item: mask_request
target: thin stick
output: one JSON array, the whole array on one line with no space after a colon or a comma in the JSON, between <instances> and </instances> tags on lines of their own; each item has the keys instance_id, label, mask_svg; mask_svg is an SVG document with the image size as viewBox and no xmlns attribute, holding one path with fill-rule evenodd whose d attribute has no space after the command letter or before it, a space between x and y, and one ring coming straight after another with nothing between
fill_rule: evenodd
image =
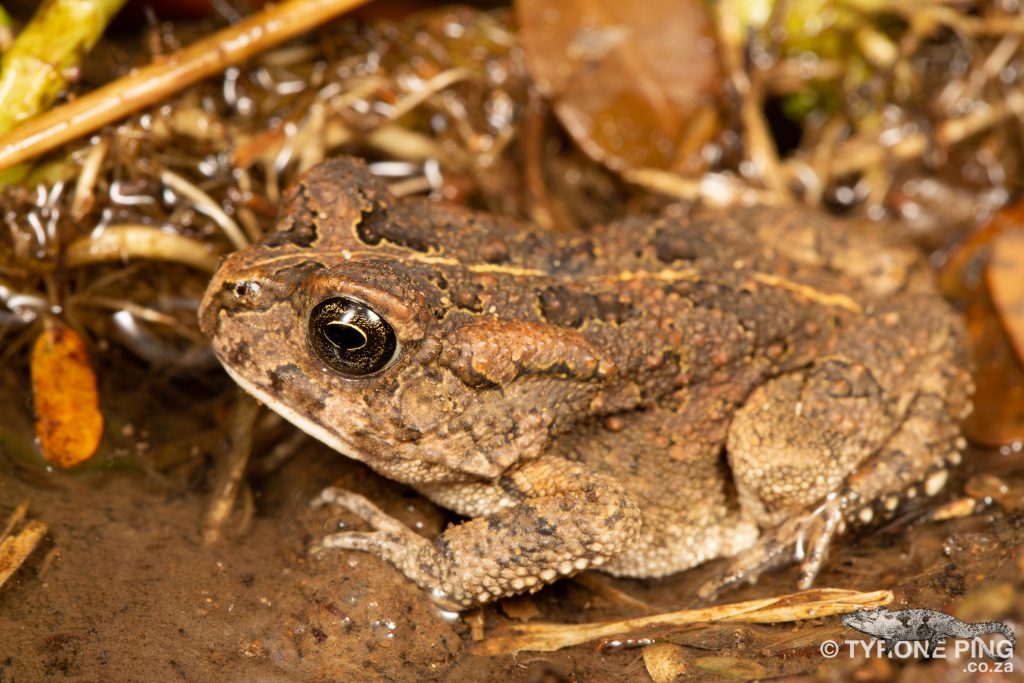
<instances>
[{"instance_id":1,"label":"thin stick","mask_svg":"<svg viewBox=\"0 0 1024 683\"><path fill-rule=\"evenodd\" d=\"M157 102L182 89L270 47L309 30L353 8L363 4L368 0L288 0L250 17L237 25L223 30L180 51L39 116L0 138L0 170L9 168L83 136L136 111Z\"/></svg>"},{"instance_id":2,"label":"thin stick","mask_svg":"<svg viewBox=\"0 0 1024 683\"><path fill-rule=\"evenodd\" d=\"M583 624L532 623L513 626L506 632L489 637L472 648L473 654L488 656L504 655L525 650L538 651L552 651L601 638L633 633L643 628L679 626L705 622L734 623L781 623L847 613L890 603L894 599L891 591L883 590L867 593L838 589L823 588L800 593L697 609L663 613L637 618Z\"/></svg>"}]
</instances>

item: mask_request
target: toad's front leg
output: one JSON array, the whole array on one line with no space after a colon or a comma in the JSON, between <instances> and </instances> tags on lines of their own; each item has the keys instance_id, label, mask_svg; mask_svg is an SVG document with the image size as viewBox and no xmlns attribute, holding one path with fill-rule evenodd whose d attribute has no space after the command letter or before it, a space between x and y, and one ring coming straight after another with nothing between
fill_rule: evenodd
<instances>
[{"instance_id":1,"label":"toad's front leg","mask_svg":"<svg viewBox=\"0 0 1024 683\"><path fill-rule=\"evenodd\" d=\"M551 456L525 463L491 484L464 484L466 500L459 506L459 485L449 485L435 492L423 487L429 497L443 498L446 506L476 510L484 514L447 529L435 542L429 541L386 514L360 495L334 488L327 489L317 501L321 504L336 504L363 518L374 530L342 532L323 538L322 547L368 551L383 557L425 590L442 606L458 610L528 590L534 591L557 578L600 565L621 552L637 535L640 525L640 510L618 482L578 464Z\"/></svg>"}]
</instances>

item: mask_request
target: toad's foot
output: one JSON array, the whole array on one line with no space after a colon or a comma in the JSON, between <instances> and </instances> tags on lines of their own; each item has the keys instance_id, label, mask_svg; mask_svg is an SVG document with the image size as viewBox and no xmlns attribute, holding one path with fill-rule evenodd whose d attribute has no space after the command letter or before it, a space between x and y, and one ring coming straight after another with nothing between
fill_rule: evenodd
<instances>
[{"instance_id":1,"label":"toad's foot","mask_svg":"<svg viewBox=\"0 0 1024 683\"><path fill-rule=\"evenodd\" d=\"M622 551L636 537L640 524L640 511L618 482L581 465L555 458L543 458L523 464L492 484L501 491L501 508L449 528L434 542L426 540L358 494L330 487L314 501L314 505L337 505L365 520L373 531L349 531L332 534L321 541L321 547L371 552L391 563L417 585L429 591L434 600L447 609L460 610L481 603L527 591L534 591L558 578L602 564ZM470 493L478 499L480 486L473 486Z\"/></svg>"},{"instance_id":2,"label":"toad's foot","mask_svg":"<svg viewBox=\"0 0 1024 683\"><path fill-rule=\"evenodd\" d=\"M703 584L698 590L698 596L704 600L711 600L724 590L745 582L754 583L761 574L775 567L795 561L800 563L801 568L798 586L802 591L810 588L827 558L828 549L842 522L848 501L836 495L811 513L790 519L760 537L755 545L731 559L722 575Z\"/></svg>"},{"instance_id":3,"label":"toad's foot","mask_svg":"<svg viewBox=\"0 0 1024 683\"><path fill-rule=\"evenodd\" d=\"M328 549L359 550L372 553L391 563L418 585L429 590L433 599L441 606L448 609L462 609L457 605L451 603L442 587L448 578L441 575L441 569L445 567L444 557L435 545L392 517L382 511L366 498L356 493L335 487L328 487L311 502L314 508L335 505L363 519L374 531L348 531L331 534L320 540L319 548Z\"/></svg>"}]
</instances>

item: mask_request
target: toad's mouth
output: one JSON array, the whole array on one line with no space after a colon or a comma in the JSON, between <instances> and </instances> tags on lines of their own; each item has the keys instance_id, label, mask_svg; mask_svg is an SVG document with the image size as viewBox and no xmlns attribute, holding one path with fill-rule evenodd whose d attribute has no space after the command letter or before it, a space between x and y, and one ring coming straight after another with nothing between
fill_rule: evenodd
<instances>
[{"instance_id":1,"label":"toad's mouth","mask_svg":"<svg viewBox=\"0 0 1024 683\"><path fill-rule=\"evenodd\" d=\"M297 412L285 403L271 395L227 365L222 363L227 374L244 390L276 413L290 422L299 429L340 453L348 457L361 462L366 461L354 444L340 437L309 417Z\"/></svg>"}]
</instances>

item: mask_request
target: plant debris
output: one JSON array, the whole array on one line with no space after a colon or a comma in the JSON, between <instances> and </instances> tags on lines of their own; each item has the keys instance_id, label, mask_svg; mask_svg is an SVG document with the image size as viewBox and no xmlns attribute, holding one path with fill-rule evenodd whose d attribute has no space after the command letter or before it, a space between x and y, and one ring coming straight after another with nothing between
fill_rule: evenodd
<instances>
[{"instance_id":1,"label":"plant debris","mask_svg":"<svg viewBox=\"0 0 1024 683\"><path fill-rule=\"evenodd\" d=\"M1005 231L996 237L992 246L991 262L986 270L986 281L994 304L1012 346L1020 363L1024 366L1024 276L1024 225L1014 230Z\"/></svg>"},{"instance_id":2,"label":"plant debris","mask_svg":"<svg viewBox=\"0 0 1024 683\"><path fill-rule=\"evenodd\" d=\"M123 5L125 0L46 0L39 7L32 21L26 25L3 55L0 65L0 134L6 133L28 119L49 108L68 84L68 76L77 72L82 58L100 38L111 19Z\"/></svg>"},{"instance_id":3,"label":"plant debris","mask_svg":"<svg viewBox=\"0 0 1024 683\"><path fill-rule=\"evenodd\" d=\"M712 24L702 1L683 0L626 5L608 0L580 0L558 4L557 9L542 0L520 0L516 5L521 40L535 84L551 103L563 126L588 155L616 170L646 167L671 170L686 176L698 176L706 165L700 154L719 126L716 105L721 85Z\"/></svg>"},{"instance_id":4,"label":"plant debris","mask_svg":"<svg viewBox=\"0 0 1024 683\"><path fill-rule=\"evenodd\" d=\"M25 521L28 505L22 502L10 515L0 536L0 588L15 573L39 544L47 532L47 525L37 520L29 520L17 533L13 532Z\"/></svg>"},{"instance_id":5,"label":"plant debris","mask_svg":"<svg viewBox=\"0 0 1024 683\"><path fill-rule=\"evenodd\" d=\"M49 319L33 346L31 358L31 371L36 422L36 434L41 451L48 462L65 468L80 464L93 456L98 448L103 432L103 417L100 411L97 383L83 339L72 329Z\"/></svg>"},{"instance_id":6,"label":"plant debris","mask_svg":"<svg viewBox=\"0 0 1024 683\"><path fill-rule=\"evenodd\" d=\"M635 638L638 631L652 627L681 626L704 622L713 623L776 623L818 618L889 604L893 599L891 591L883 590L866 593L840 589L820 588L793 594L697 609L682 610L635 618L585 624L530 623L513 625L507 633L492 634L472 650L477 654L493 656L523 651L552 651L602 638L629 636Z\"/></svg>"},{"instance_id":7,"label":"plant debris","mask_svg":"<svg viewBox=\"0 0 1024 683\"><path fill-rule=\"evenodd\" d=\"M335 0L331 2L316 0L288 0L271 7L234 26L212 35L185 49L34 119L12 133L0 137L0 170L9 168L96 130L142 108L159 102L186 87L292 37L302 34L336 16L361 4L367 0ZM108 3L106 18L118 8L117 3ZM4 61L4 75L9 75L8 66L9 52ZM61 45L67 39L66 33L58 31ZM15 119L25 118L29 113L20 113ZM55 92L58 88L50 84L48 91ZM56 5L61 0L50 0L49 5ZM0 118L0 132L5 131ZM39 29L53 31L54 27Z\"/></svg>"},{"instance_id":8,"label":"plant debris","mask_svg":"<svg viewBox=\"0 0 1024 683\"><path fill-rule=\"evenodd\" d=\"M0 192L0 335L8 410L0 411L1 478L41 499L77 582L0 603L10 624L28 604L40 623L18 628L18 644L27 651L67 625L54 617L68 598L128 625L149 624L163 643L184 636L239 649L238 659L180 658L197 667L230 665L237 675L350 679L353 671L385 678L410 661L451 679L522 665L528 677L608 679L631 647L633 671L662 677L760 676L825 670L816 645L835 634L835 620L775 628L726 618L784 621L849 611L892 596L813 591L793 606L774 598L681 613L683 628L664 615L577 625L536 623L641 613L691 594L688 575L641 583L584 576L525 598L442 623L419 592L362 556L340 559L334 572L309 571L301 547L323 530L318 522L295 530L296 507L321 485L324 464L341 469L351 488L371 489L426 534L441 529L447 518L415 495L257 418L218 372L196 324L194 309L220 256L260 239L276 222L279 198L300 173L335 153L359 154L399 195L418 194L528 220L543 229L581 227L657 209L673 198L723 205L804 203L825 211L869 215L921 245L942 268L944 289L968 314L978 362L977 407L966 429L974 442L1002 446L1001 453L968 452L966 495L935 509L927 524L892 526L847 546L827 574L831 585L892 586L903 603L950 605L1001 570L1006 588L984 599L993 619L1012 612L1021 572L1012 548L1018 547L1024 407L1018 333L1019 219L1009 201L1022 195L1021 87L1024 83L1024 25L1016 7L987 0L829 3L808 0L786 3L719 1L693 24L694 64L660 63L645 39L653 18L694 11L698 2L606 16L607 0L573 0L563 16L596 16L586 26L561 25L528 0L500 9L438 8L412 13L368 6L359 18L297 27L297 8L331 3L293 1L269 10L298 32L272 48L249 40L260 18L241 0L225 0L201 23L153 24L100 41L62 95L68 103L0 140L0 157L24 164L24 179ZM33 443L27 396L34 344L52 324L79 335L104 398L105 444L87 466L113 489L76 485L89 474L55 472ZM75 675L74 647L110 651L108 639L90 643L46 642L62 670L27 669L26 679ZM186 578L191 595L203 593L186 626L151 619L181 606L167 573ZM553 649L604 637L598 658L579 651L533 659L491 659L521 649ZM207 542L254 529L258 548L181 543L200 518ZM143 582L76 593L95 563L99 585L114 569ZM545 40L573 51L571 81L560 81ZM791 576L767 577L747 596L786 592ZM900 668L874 660L849 675L891 677ZM589 72L620 94L578 92ZM130 404L131 421L105 407L116 399ZM146 660L169 677L182 674L164 659ZM698 631L713 647L690 646L689 633ZM657 137L636 134L641 120L656 127ZM338 603L339 585L355 601ZM172 491L164 501L147 488ZM120 566L129 547L134 566Z\"/></svg>"}]
</instances>

